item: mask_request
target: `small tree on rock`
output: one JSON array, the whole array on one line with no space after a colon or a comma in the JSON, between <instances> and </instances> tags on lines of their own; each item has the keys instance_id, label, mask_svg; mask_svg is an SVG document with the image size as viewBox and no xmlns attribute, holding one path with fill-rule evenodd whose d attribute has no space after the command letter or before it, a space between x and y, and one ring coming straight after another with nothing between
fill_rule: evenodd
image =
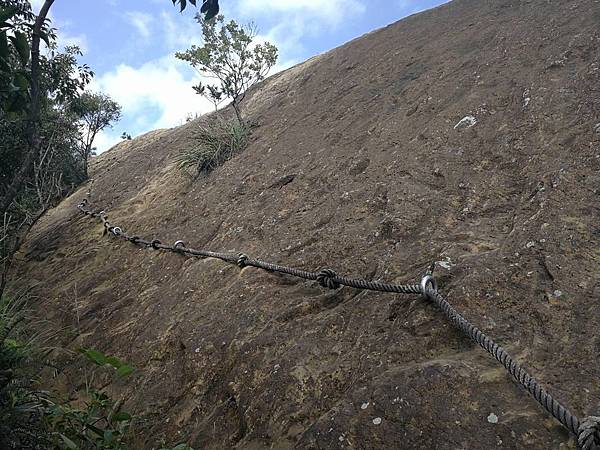
<instances>
[{"instance_id":1,"label":"small tree on rock","mask_svg":"<svg viewBox=\"0 0 600 450\"><path fill-rule=\"evenodd\" d=\"M203 76L214 79L217 83L199 83L193 90L212 101L216 108L225 100L230 99L239 123L244 124L239 104L244 100L245 92L252 86L263 79L276 62L278 54L277 48L269 42L258 44L254 42L257 35L257 28L253 23L246 26L239 25L233 20L225 24L223 15L219 15L214 19L208 21L198 14L195 19L201 24L204 41L204 45L199 47L194 45L186 51L176 53L176 57L189 63Z\"/></svg>"},{"instance_id":2,"label":"small tree on rock","mask_svg":"<svg viewBox=\"0 0 600 450\"><path fill-rule=\"evenodd\" d=\"M88 162L93 150L92 144L97 134L106 127L112 127L112 123L119 120L121 116L121 106L105 94L84 92L72 105L73 111L81 121L83 130L80 148L81 156L84 166L84 173L87 178L87 172Z\"/></svg>"}]
</instances>

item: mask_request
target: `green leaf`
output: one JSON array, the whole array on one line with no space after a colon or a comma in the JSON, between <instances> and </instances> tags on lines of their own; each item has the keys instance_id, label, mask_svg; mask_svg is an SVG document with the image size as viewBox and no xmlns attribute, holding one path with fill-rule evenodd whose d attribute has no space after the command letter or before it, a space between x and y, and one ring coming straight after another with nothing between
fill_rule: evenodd
<instances>
[{"instance_id":1,"label":"green leaf","mask_svg":"<svg viewBox=\"0 0 600 450\"><path fill-rule=\"evenodd\" d=\"M48 34L44 31L41 30L40 33L40 38L45 42L48 47L50 47L50 42Z\"/></svg>"},{"instance_id":2,"label":"green leaf","mask_svg":"<svg viewBox=\"0 0 600 450\"><path fill-rule=\"evenodd\" d=\"M4 59L0 57L0 70L5 72L9 72L11 71L11 67L10 66L5 59Z\"/></svg>"},{"instance_id":3,"label":"green leaf","mask_svg":"<svg viewBox=\"0 0 600 450\"><path fill-rule=\"evenodd\" d=\"M8 57L9 55L8 42L7 37L5 32L1 32L3 33L0 33L0 58L4 59Z\"/></svg>"},{"instance_id":4,"label":"green leaf","mask_svg":"<svg viewBox=\"0 0 600 450\"><path fill-rule=\"evenodd\" d=\"M116 369L118 369L124 365L124 362L113 356L108 356L106 359L107 363L114 367Z\"/></svg>"},{"instance_id":5,"label":"green leaf","mask_svg":"<svg viewBox=\"0 0 600 450\"><path fill-rule=\"evenodd\" d=\"M61 433L60 435L63 441L69 450L70 449L71 449L75 450L79 448L73 441L66 436Z\"/></svg>"},{"instance_id":6,"label":"green leaf","mask_svg":"<svg viewBox=\"0 0 600 450\"><path fill-rule=\"evenodd\" d=\"M105 429L103 438L105 444L111 444L114 440L114 434L112 430L106 430Z\"/></svg>"},{"instance_id":7,"label":"green leaf","mask_svg":"<svg viewBox=\"0 0 600 450\"><path fill-rule=\"evenodd\" d=\"M104 435L104 431L99 428L95 426L90 423L86 423L84 424L85 428L86 428L90 430L98 436L101 437L105 436Z\"/></svg>"},{"instance_id":8,"label":"green leaf","mask_svg":"<svg viewBox=\"0 0 600 450\"><path fill-rule=\"evenodd\" d=\"M118 422L123 421L129 421L133 418L132 417L129 413L125 412L116 412L112 417L113 420Z\"/></svg>"},{"instance_id":9,"label":"green leaf","mask_svg":"<svg viewBox=\"0 0 600 450\"><path fill-rule=\"evenodd\" d=\"M102 353L96 350L92 349L81 349L80 352L90 360L96 364L101 366L108 363L107 356Z\"/></svg>"},{"instance_id":10,"label":"green leaf","mask_svg":"<svg viewBox=\"0 0 600 450\"><path fill-rule=\"evenodd\" d=\"M10 19L18 12L18 8L15 6L10 6L8 7L4 7L0 8L0 22L5 22Z\"/></svg>"},{"instance_id":11,"label":"green leaf","mask_svg":"<svg viewBox=\"0 0 600 450\"><path fill-rule=\"evenodd\" d=\"M16 72L14 81L15 85L19 88L19 90L25 91L28 89L29 85L29 81L25 75L21 73L17 73Z\"/></svg>"},{"instance_id":12,"label":"green leaf","mask_svg":"<svg viewBox=\"0 0 600 450\"><path fill-rule=\"evenodd\" d=\"M29 61L30 49L27 37L24 33L16 31L14 37L9 37L15 46L19 55L23 66L27 65L28 61Z\"/></svg>"},{"instance_id":13,"label":"green leaf","mask_svg":"<svg viewBox=\"0 0 600 450\"><path fill-rule=\"evenodd\" d=\"M124 377L131 374L134 370L131 366L124 364L126 365L123 365L117 369L117 375L120 377Z\"/></svg>"}]
</instances>

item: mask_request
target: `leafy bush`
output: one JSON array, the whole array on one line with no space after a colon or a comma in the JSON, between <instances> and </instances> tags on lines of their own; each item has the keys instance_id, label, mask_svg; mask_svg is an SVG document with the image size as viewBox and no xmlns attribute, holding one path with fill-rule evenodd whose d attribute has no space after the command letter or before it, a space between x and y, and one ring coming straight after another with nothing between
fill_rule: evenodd
<instances>
[{"instance_id":1,"label":"leafy bush","mask_svg":"<svg viewBox=\"0 0 600 450\"><path fill-rule=\"evenodd\" d=\"M105 391L94 389L86 378L85 404L83 408L74 406L72 402L56 402L49 393L39 390L36 386L36 380L39 376L40 369L45 363L46 352L37 348L34 342L39 335L30 336L24 326L26 295L18 295L14 298L5 295L0 300L0 448L5 449L21 448L42 449L50 448L65 449L126 449L123 442L132 418L128 413L119 411L114 402ZM93 349L85 349L80 351L88 359L99 366L110 366L120 378L126 376L134 370L128 365L116 358L107 356Z\"/></svg>"},{"instance_id":2,"label":"leafy bush","mask_svg":"<svg viewBox=\"0 0 600 450\"><path fill-rule=\"evenodd\" d=\"M208 173L245 149L251 130L251 125L242 124L234 120L215 119L217 120L207 124L201 125L197 131L192 134L196 145L189 149L184 150L176 159L179 168L190 172L194 178L203 173Z\"/></svg>"},{"instance_id":3,"label":"leafy bush","mask_svg":"<svg viewBox=\"0 0 600 450\"><path fill-rule=\"evenodd\" d=\"M97 449L126 450L125 438L129 429L132 419L130 414L119 409L119 403L114 401L105 390L97 390L92 385L92 381L88 379L86 371L86 386L84 408L73 406L73 402L63 403L57 403L47 398L43 400L43 423L49 440L53 448L86 450ZM107 367L115 370L118 377L122 378L132 373L133 368L114 356L107 356L94 349L81 349L80 353L99 367Z\"/></svg>"},{"instance_id":4,"label":"leafy bush","mask_svg":"<svg viewBox=\"0 0 600 450\"><path fill-rule=\"evenodd\" d=\"M47 437L53 448L64 449L104 449L125 450L127 447L124 441L132 419L131 415L123 411L114 412L115 403L105 391L90 390L88 399L84 408L74 407L70 404L57 404L47 401L44 409L43 422L48 433Z\"/></svg>"},{"instance_id":5,"label":"leafy bush","mask_svg":"<svg viewBox=\"0 0 600 450\"><path fill-rule=\"evenodd\" d=\"M14 297L2 296L0 300L0 448L4 449L19 448L46 448L41 443L43 433L39 423L42 392L36 391L33 387L33 379L36 368L32 361L34 353L31 338L26 336L22 326L25 301L25 295L18 295Z\"/></svg>"}]
</instances>

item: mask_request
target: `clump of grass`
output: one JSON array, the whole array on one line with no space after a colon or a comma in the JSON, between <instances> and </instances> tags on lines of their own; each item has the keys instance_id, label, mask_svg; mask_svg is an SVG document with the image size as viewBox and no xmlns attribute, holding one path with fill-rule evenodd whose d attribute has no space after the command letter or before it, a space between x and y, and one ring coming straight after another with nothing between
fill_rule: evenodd
<instances>
[{"instance_id":1,"label":"clump of grass","mask_svg":"<svg viewBox=\"0 0 600 450\"><path fill-rule=\"evenodd\" d=\"M228 120L218 119L210 123L201 125L193 134L194 146L183 151L176 159L179 168L187 171L195 178L204 173L208 173L245 149L251 132L252 126L248 124L238 122L237 120Z\"/></svg>"}]
</instances>

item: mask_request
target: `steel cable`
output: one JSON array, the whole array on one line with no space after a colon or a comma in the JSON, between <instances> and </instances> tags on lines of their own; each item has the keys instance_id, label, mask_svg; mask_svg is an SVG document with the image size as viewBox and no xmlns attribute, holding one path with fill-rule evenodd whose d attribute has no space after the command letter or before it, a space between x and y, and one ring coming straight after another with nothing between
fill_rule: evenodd
<instances>
[{"instance_id":1,"label":"steel cable","mask_svg":"<svg viewBox=\"0 0 600 450\"><path fill-rule=\"evenodd\" d=\"M455 310L439 292L432 274L434 265L430 267L420 284L393 284L338 276L334 270L325 268L317 272L312 272L251 258L244 254L222 253L188 248L183 241L176 241L173 246L166 245L157 239L148 241L136 235L129 236L119 227L112 225L108 220L108 216L104 211L94 212L85 208L88 203L87 197L77 207L85 214L101 220L106 232L137 245L203 258L207 257L216 258L236 264L241 268L254 267L268 271L281 273L300 278L317 282L324 287L337 290L341 285L358 289L403 294L414 294L421 295L434 303L456 328L485 350L504 366L508 373L549 413L577 437L578 446L583 450L600 450L600 417L588 416L581 420L551 395L517 362L499 345Z\"/></svg>"}]
</instances>

